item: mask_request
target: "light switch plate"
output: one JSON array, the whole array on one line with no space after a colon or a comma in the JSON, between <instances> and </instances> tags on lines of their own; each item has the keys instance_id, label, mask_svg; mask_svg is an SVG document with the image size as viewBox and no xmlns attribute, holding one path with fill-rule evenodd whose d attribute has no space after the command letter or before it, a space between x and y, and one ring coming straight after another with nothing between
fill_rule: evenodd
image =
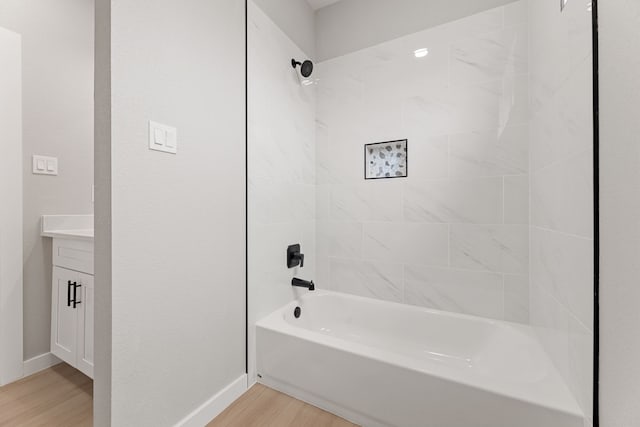
<instances>
[{"instance_id":1,"label":"light switch plate","mask_svg":"<svg viewBox=\"0 0 640 427\"><path fill-rule=\"evenodd\" d=\"M33 174L50 175L58 175L58 159L54 157L50 157L37 155L33 155L32 162L33 168L32 170Z\"/></svg>"},{"instance_id":2,"label":"light switch plate","mask_svg":"<svg viewBox=\"0 0 640 427\"><path fill-rule=\"evenodd\" d=\"M151 121L149 121L149 149L173 154L177 154L177 128Z\"/></svg>"}]
</instances>

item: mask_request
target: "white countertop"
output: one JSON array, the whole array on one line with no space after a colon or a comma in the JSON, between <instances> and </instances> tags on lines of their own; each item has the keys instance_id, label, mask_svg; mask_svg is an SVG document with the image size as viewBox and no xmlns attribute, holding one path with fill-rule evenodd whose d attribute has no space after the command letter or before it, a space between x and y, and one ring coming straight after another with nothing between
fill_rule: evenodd
<instances>
[{"instance_id":1,"label":"white countertop","mask_svg":"<svg viewBox=\"0 0 640 427\"><path fill-rule=\"evenodd\" d=\"M93 215L43 215L41 218L41 236L45 237L91 241L94 239Z\"/></svg>"},{"instance_id":2,"label":"white countertop","mask_svg":"<svg viewBox=\"0 0 640 427\"><path fill-rule=\"evenodd\" d=\"M43 231L40 235L44 237L59 238L69 239L86 240L93 241L94 237L94 229L78 229L76 230L55 230Z\"/></svg>"}]
</instances>

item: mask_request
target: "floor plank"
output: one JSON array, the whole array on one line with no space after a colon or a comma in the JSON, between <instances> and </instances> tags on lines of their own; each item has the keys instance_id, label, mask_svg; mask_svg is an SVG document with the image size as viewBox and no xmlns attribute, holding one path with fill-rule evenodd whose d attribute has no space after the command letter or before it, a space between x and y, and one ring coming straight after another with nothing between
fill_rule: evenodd
<instances>
[{"instance_id":1,"label":"floor plank","mask_svg":"<svg viewBox=\"0 0 640 427\"><path fill-rule=\"evenodd\" d=\"M210 423L206 427L323 427L358 427L349 422L332 414L259 384L256 384Z\"/></svg>"},{"instance_id":2,"label":"floor plank","mask_svg":"<svg viewBox=\"0 0 640 427\"><path fill-rule=\"evenodd\" d=\"M93 411L92 380L67 364L62 363L14 383L0 388L0 426L41 427L92 427ZM207 427L357 427L356 425L327 412L264 386L256 384L214 420Z\"/></svg>"},{"instance_id":3,"label":"floor plank","mask_svg":"<svg viewBox=\"0 0 640 427\"><path fill-rule=\"evenodd\" d=\"M93 383L91 379L69 365L62 363L16 382L0 388L0 426L9 426L34 427L38 426L67 427L91 427L93 420Z\"/></svg>"}]
</instances>

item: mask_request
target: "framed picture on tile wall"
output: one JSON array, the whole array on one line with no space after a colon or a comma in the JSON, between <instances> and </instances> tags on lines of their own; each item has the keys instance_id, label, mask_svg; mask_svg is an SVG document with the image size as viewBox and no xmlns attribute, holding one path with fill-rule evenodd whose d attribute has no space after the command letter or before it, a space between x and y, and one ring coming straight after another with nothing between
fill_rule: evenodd
<instances>
[{"instance_id":1,"label":"framed picture on tile wall","mask_svg":"<svg viewBox=\"0 0 640 427\"><path fill-rule=\"evenodd\" d=\"M402 178L408 176L408 139L398 140L367 144L365 146L365 179L375 179Z\"/></svg>"}]
</instances>

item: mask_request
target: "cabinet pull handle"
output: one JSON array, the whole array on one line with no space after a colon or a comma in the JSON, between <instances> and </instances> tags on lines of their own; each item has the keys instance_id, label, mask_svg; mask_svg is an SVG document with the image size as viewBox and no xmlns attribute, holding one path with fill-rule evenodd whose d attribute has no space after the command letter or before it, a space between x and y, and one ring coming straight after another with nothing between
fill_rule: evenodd
<instances>
[{"instance_id":1,"label":"cabinet pull handle","mask_svg":"<svg viewBox=\"0 0 640 427\"><path fill-rule=\"evenodd\" d=\"M75 309L78 304L81 304L81 301L77 301L77 288L81 287L83 285L75 283L74 281L73 287L74 285L73 294L73 308Z\"/></svg>"},{"instance_id":2,"label":"cabinet pull handle","mask_svg":"<svg viewBox=\"0 0 640 427\"><path fill-rule=\"evenodd\" d=\"M72 300L71 299L71 286L75 286L76 283L74 282L72 283L69 279L68 283L67 292L67 307L70 307L71 305Z\"/></svg>"}]
</instances>

